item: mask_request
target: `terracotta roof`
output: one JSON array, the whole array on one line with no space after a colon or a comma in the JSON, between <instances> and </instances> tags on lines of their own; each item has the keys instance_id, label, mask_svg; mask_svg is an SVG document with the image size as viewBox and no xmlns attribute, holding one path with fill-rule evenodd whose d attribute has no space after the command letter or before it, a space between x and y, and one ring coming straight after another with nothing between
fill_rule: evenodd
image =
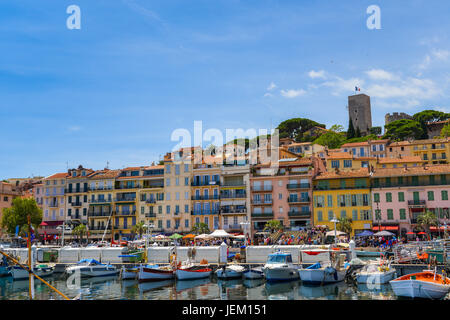
<instances>
[{"instance_id":1,"label":"terracotta roof","mask_svg":"<svg viewBox=\"0 0 450 320\"><path fill-rule=\"evenodd\" d=\"M296 143L292 143L286 146L286 147L299 146L307 145L311 145L314 143L310 142L298 142Z\"/></svg>"},{"instance_id":2,"label":"terracotta roof","mask_svg":"<svg viewBox=\"0 0 450 320\"><path fill-rule=\"evenodd\" d=\"M407 156L409 157L395 158L379 158L378 162L381 164L396 163L402 163L417 162L421 162L425 161L420 158L420 156Z\"/></svg>"},{"instance_id":3,"label":"terracotta roof","mask_svg":"<svg viewBox=\"0 0 450 320\"><path fill-rule=\"evenodd\" d=\"M413 141L410 143L414 145L417 144L424 144L441 143L446 143L450 141L450 137L446 138L431 139L417 140Z\"/></svg>"},{"instance_id":4,"label":"terracotta roof","mask_svg":"<svg viewBox=\"0 0 450 320\"><path fill-rule=\"evenodd\" d=\"M373 175L374 179L376 177L403 176L420 175L443 174L450 174L450 164L445 164L441 165L419 166L414 167L400 168L383 168L375 169Z\"/></svg>"},{"instance_id":5,"label":"terracotta roof","mask_svg":"<svg viewBox=\"0 0 450 320\"><path fill-rule=\"evenodd\" d=\"M139 170L143 167L128 167L121 170L124 171L128 171L135 170Z\"/></svg>"},{"instance_id":6,"label":"terracotta roof","mask_svg":"<svg viewBox=\"0 0 450 320\"><path fill-rule=\"evenodd\" d=\"M399 141L397 142L392 142L388 145L389 147L394 146L402 146L409 145L412 143L409 141Z\"/></svg>"},{"instance_id":7,"label":"terracotta roof","mask_svg":"<svg viewBox=\"0 0 450 320\"><path fill-rule=\"evenodd\" d=\"M109 179L117 177L120 172L120 170L113 170L105 169L103 170L99 170L93 173L89 178L92 179Z\"/></svg>"},{"instance_id":8,"label":"terracotta roof","mask_svg":"<svg viewBox=\"0 0 450 320\"><path fill-rule=\"evenodd\" d=\"M368 177L370 176L368 168L361 168L356 170L345 171L339 170L337 173L335 170L331 171L324 172L314 178L317 180L347 178Z\"/></svg>"},{"instance_id":9,"label":"terracotta roof","mask_svg":"<svg viewBox=\"0 0 450 320\"><path fill-rule=\"evenodd\" d=\"M143 168L145 170L153 170L160 169L164 169L164 165L156 165L152 166L148 166Z\"/></svg>"},{"instance_id":10,"label":"terracotta roof","mask_svg":"<svg viewBox=\"0 0 450 320\"><path fill-rule=\"evenodd\" d=\"M348 152L333 152L328 154L327 159L351 159L354 157Z\"/></svg>"},{"instance_id":11,"label":"terracotta roof","mask_svg":"<svg viewBox=\"0 0 450 320\"><path fill-rule=\"evenodd\" d=\"M45 178L44 178L45 180L54 179L58 179L65 178L69 177L69 174L65 172L66 173L57 173L52 175Z\"/></svg>"},{"instance_id":12,"label":"terracotta roof","mask_svg":"<svg viewBox=\"0 0 450 320\"><path fill-rule=\"evenodd\" d=\"M371 144L387 143L391 140L387 139L382 139L380 140L369 140L368 143Z\"/></svg>"},{"instance_id":13,"label":"terracotta roof","mask_svg":"<svg viewBox=\"0 0 450 320\"><path fill-rule=\"evenodd\" d=\"M366 142L361 142L347 143L341 146L341 148L348 147L366 146L370 145L369 144L368 141L364 141Z\"/></svg>"}]
</instances>

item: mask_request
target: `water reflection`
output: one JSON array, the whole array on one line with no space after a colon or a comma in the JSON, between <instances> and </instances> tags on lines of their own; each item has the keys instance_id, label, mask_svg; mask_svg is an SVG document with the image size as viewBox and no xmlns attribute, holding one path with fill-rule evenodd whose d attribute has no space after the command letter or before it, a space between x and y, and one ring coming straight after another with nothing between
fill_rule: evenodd
<instances>
[{"instance_id":1,"label":"water reflection","mask_svg":"<svg viewBox=\"0 0 450 320\"><path fill-rule=\"evenodd\" d=\"M282 300L295 299L297 296L297 289L299 285L298 279L293 281L285 282L265 282L265 292L269 300Z\"/></svg>"},{"instance_id":2,"label":"water reflection","mask_svg":"<svg viewBox=\"0 0 450 320\"><path fill-rule=\"evenodd\" d=\"M339 283L320 285L308 285L302 284L299 288L299 295L307 299L313 299L322 298L333 299L339 295L339 288L342 283L343 282Z\"/></svg>"}]
</instances>

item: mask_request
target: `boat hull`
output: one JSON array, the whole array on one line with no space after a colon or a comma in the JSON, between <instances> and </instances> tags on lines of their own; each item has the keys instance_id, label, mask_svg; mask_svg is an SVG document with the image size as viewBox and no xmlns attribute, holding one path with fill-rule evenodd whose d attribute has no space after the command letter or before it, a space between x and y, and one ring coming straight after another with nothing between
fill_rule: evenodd
<instances>
[{"instance_id":1,"label":"boat hull","mask_svg":"<svg viewBox=\"0 0 450 320\"><path fill-rule=\"evenodd\" d=\"M241 278L243 273L243 272L233 270L225 269L225 271L222 269L218 269L216 272L217 277L220 279L232 279Z\"/></svg>"},{"instance_id":2,"label":"boat hull","mask_svg":"<svg viewBox=\"0 0 450 320\"><path fill-rule=\"evenodd\" d=\"M417 280L391 280L390 283L394 293L398 296L415 298L441 299L448 293L450 289L450 285L447 285Z\"/></svg>"},{"instance_id":3,"label":"boat hull","mask_svg":"<svg viewBox=\"0 0 450 320\"><path fill-rule=\"evenodd\" d=\"M122 280L126 280L137 279L139 271L139 269L135 268L124 268L124 266L121 270L121 274L120 275Z\"/></svg>"},{"instance_id":4,"label":"boat hull","mask_svg":"<svg viewBox=\"0 0 450 320\"><path fill-rule=\"evenodd\" d=\"M22 268L17 266L13 266L11 269L11 274L13 278L13 279L17 280L22 279L26 279L30 276L29 275L28 271ZM33 272L40 277L44 277L52 275L54 271L54 268L37 268L33 269Z\"/></svg>"},{"instance_id":5,"label":"boat hull","mask_svg":"<svg viewBox=\"0 0 450 320\"><path fill-rule=\"evenodd\" d=\"M11 267L7 267L3 266L1 267L0 268L0 277L7 277L11 275Z\"/></svg>"},{"instance_id":6,"label":"boat hull","mask_svg":"<svg viewBox=\"0 0 450 320\"><path fill-rule=\"evenodd\" d=\"M260 279L264 278L264 273L262 270L254 269L250 269L243 272L244 279Z\"/></svg>"},{"instance_id":7,"label":"boat hull","mask_svg":"<svg viewBox=\"0 0 450 320\"><path fill-rule=\"evenodd\" d=\"M300 269L299 272L300 278L303 283L316 285L332 283L343 281L345 276L345 271L340 270L336 270L336 273L329 273L325 271L325 267L320 269Z\"/></svg>"},{"instance_id":8,"label":"boat hull","mask_svg":"<svg viewBox=\"0 0 450 320\"><path fill-rule=\"evenodd\" d=\"M164 280L173 279L174 277L174 271L170 270L164 270L157 268L151 268L141 267L139 271L138 279L140 281L138 282L156 281L160 281Z\"/></svg>"},{"instance_id":9,"label":"boat hull","mask_svg":"<svg viewBox=\"0 0 450 320\"><path fill-rule=\"evenodd\" d=\"M363 272L357 273L356 278L356 279L358 283L371 284L385 284L394 279L395 275L395 270L390 270L386 272Z\"/></svg>"},{"instance_id":10,"label":"boat hull","mask_svg":"<svg viewBox=\"0 0 450 320\"><path fill-rule=\"evenodd\" d=\"M298 269L294 268L287 268L283 267L277 268L266 268L268 267L264 268L264 275L267 281L271 282L282 281L288 281L297 280L301 277L299 277Z\"/></svg>"},{"instance_id":11,"label":"boat hull","mask_svg":"<svg viewBox=\"0 0 450 320\"><path fill-rule=\"evenodd\" d=\"M112 266L104 267L100 267L96 268L96 267L85 266L79 267L81 266L72 266L74 267L69 267L66 269L66 273L70 275L79 272L80 276L83 277L103 277L116 275L119 271L114 267Z\"/></svg>"},{"instance_id":12,"label":"boat hull","mask_svg":"<svg viewBox=\"0 0 450 320\"><path fill-rule=\"evenodd\" d=\"M185 269L177 269L176 272L176 276L178 280L188 280L199 279L208 278L211 274L212 270L208 268L204 268L206 269L193 270Z\"/></svg>"}]
</instances>

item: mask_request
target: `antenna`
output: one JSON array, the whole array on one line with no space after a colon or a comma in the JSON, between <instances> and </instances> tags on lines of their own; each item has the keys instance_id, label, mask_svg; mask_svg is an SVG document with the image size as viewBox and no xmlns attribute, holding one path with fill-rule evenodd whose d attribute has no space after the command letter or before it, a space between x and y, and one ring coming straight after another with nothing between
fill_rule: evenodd
<instances>
[{"instance_id":1,"label":"antenna","mask_svg":"<svg viewBox=\"0 0 450 320\"><path fill-rule=\"evenodd\" d=\"M69 169L68 162L67 160L66 162L66 170L68 170Z\"/></svg>"}]
</instances>

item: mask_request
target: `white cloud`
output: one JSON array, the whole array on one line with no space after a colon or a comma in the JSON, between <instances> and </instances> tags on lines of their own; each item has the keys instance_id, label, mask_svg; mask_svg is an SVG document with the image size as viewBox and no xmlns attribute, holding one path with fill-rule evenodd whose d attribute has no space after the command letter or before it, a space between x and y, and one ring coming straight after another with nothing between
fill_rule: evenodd
<instances>
[{"instance_id":1,"label":"white cloud","mask_svg":"<svg viewBox=\"0 0 450 320\"><path fill-rule=\"evenodd\" d=\"M319 78L326 79L325 71L323 70L317 71L311 70L308 74L310 78L315 79L315 78Z\"/></svg>"},{"instance_id":2,"label":"white cloud","mask_svg":"<svg viewBox=\"0 0 450 320\"><path fill-rule=\"evenodd\" d=\"M407 79L398 81L398 83L380 84L374 84L370 86L367 90L367 94L372 97L383 98L403 98L419 100L420 99L430 99L442 94L442 91L436 85L433 81L429 79L407 78Z\"/></svg>"},{"instance_id":3,"label":"white cloud","mask_svg":"<svg viewBox=\"0 0 450 320\"><path fill-rule=\"evenodd\" d=\"M450 51L442 49L432 49L430 53L425 56L422 62L418 65L418 69L420 70L424 70L428 68L434 61L448 61L450 56Z\"/></svg>"},{"instance_id":4,"label":"white cloud","mask_svg":"<svg viewBox=\"0 0 450 320\"><path fill-rule=\"evenodd\" d=\"M269 93L265 93L264 96L265 97L273 97L273 94Z\"/></svg>"},{"instance_id":5,"label":"white cloud","mask_svg":"<svg viewBox=\"0 0 450 320\"><path fill-rule=\"evenodd\" d=\"M380 69L372 69L366 72L366 73L371 79L376 80L392 80L399 79L395 75L387 71Z\"/></svg>"},{"instance_id":6,"label":"white cloud","mask_svg":"<svg viewBox=\"0 0 450 320\"><path fill-rule=\"evenodd\" d=\"M270 91L277 87L275 83L273 82L271 82L269 86L267 88L268 91Z\"/></svg>"},{"instance_id":7,"label":"white cloud","mask_svg":"<svg viewBox=\"0 0 450 320\"><path fill-rule=\"evenodd\" d=\"M346 93L354 92L354 90L355 86L356 86L360 87L364 85L364 80L358 78L354 78L344 79L339 77L335 77L335 79L331 81L327 81L321 84L324 86L330 87L334 89L332 92L333 95L339 95L343 92L348 92Z\"/></svg>"},{"instance_id":8,"label":"white cloud","mask_svg":"<svg viewBox=\"0 0 450 320\"><path fill-rule=\"evenodd\" d=\"M74 125L75 126L70 126L66 129L71 132L76 132L81 130L82 128L80 126Z\"/></svg>"},{"instance_id":9,"label":"white cloud","mask_svg":"<svg viewBox=\"0 0 450 320\"><path fill-rule=\"evenodd\" d=\"M292 89L288 89L290 90L281 90L280 92L283 97L290 98L294 98L298 96L304 95L307 92L303 89L296 90Z\"/></svg>"},{"instance_id":10,"label":"white cloud","mask_svg":"<svg viewBox=\"0 0 450 320\"><path fill-rule=\"evenodd\" d=\"M432 55L437 59L442 61L446 61L450 55L450 51L439 49L435 49L432 51Z\"/></svg>"}]
</instances>

